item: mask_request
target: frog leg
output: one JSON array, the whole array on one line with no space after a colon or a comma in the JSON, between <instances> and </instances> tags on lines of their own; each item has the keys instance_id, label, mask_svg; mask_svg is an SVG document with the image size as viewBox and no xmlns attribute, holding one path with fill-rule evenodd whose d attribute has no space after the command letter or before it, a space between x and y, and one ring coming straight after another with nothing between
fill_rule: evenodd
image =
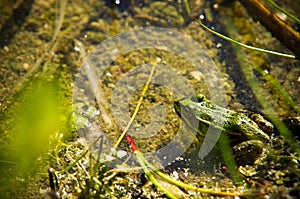
<instances>
[{"instance_id":1,"label":"frog leg","mask_svg":"<svg viewBox=\"0 0 300 199\"><path fill-rule=\"evenodd\" d=\"M258 140L248 140L234 146L233 149L233 153L238 164L241 165L253 165L253 164L255 161L262 153L264 145L262 141Z\"/></svg>"}]
</instances>

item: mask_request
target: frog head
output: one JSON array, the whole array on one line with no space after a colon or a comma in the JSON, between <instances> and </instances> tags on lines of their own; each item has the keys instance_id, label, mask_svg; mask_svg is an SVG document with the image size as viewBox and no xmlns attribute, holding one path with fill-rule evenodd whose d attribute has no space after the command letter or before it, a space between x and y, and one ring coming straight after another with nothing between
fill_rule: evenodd
<instances>
[{"instance_id":1,"label":"frog head","mask_svg":"<svg viewBox=\"0 0 300 199\"><path fill-rule=\"evenodd\" d=\"M185 123L190 127L194 129L198 129L199 124L199 120L197 117L199 108L198 107L200 102L206 99L204 95L198 94L200 95L195 96L191 98L184 98L179 100L174 103L174 108L176 112Z\"/></svg>"}]
</instances>

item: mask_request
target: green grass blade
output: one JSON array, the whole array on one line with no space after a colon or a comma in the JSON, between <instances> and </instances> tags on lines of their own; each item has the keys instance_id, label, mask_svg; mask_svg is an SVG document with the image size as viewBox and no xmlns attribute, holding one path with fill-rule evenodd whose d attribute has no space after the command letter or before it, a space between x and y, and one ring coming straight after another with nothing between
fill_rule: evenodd
<instances>
[{"instance_id":1,"label":"green grass blade","mask_svg":"<svg viewBox=\"0 0 300 199\"><path fill-rule=\"evenodd\" d=\"M209 28L202 23L201 23L199 19L197 22L204 28L210 32L223 39L233 43L240 46L248 49L253 50L260 52L272 54L279 56L290 58L296 59L297 57L294 55L282 53L274 51L263 49L247 45L232 39L233 38L228 37L213 30Z\"/></svg>"},{"instance_id":2,"label":"green grass blade","mask_svg":"<svg viewBox=\"0 0 300 199\"><path fill-rule=\"evenodd\" d=\"M272 0L267 0L271 5L283 13L288 17L295 21L296 22L300 24L300 20L296 17L293 15L289 13L280 6L277 4Z\"/></svg>"}]
</instances>

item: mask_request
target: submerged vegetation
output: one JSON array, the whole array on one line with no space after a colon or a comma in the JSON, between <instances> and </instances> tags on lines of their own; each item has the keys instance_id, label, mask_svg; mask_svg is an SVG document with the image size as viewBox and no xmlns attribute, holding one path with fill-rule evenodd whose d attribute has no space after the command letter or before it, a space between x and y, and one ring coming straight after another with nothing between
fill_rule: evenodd
<instances>
[{"instance_id":1,"label":"submerged vegetation","mask_svg":"<svg viewBox=\"0 0 300 199\"><path fill-rule=\"evenodd\" d=\"M233 196L250 197L299 197L300 193L299 103L299 91L300 73L299 60L266 31L263 26L251 20L239 2L214 2L198 0L168 1L128 1L126 5L110 1L68 1L64 0L30 1L21 0L11 6L4 6L0 12L8 15L0 19L0 33L2 37L0 45L1 67L0 114L1 119L0 194L2 198L41 198L47 196L63 198L188 198ZM201 93L211 99L220 97L213 96L205 78L214 78L214 71L208 75L199 71L187 60L164 49L141 49L118 55L104 72L97 84L103 88L101 95L92 99L96 105L90 106L89 101L81 101L74 98L73 92L76 78L86 56L94 50L98 44L119 33L138 28L156 26L179 31L191 37L203 46L207 55L212 58L221 74L218 87L223 87L226 104L219 104L226 110L235 110L241 112L260 113L275 126L275 130L268 134L269 139L261 149L260 157L253 163L240 165L230 152L232 147L227 136L222 134L221 139L226 142L219 142L204 159L198 159L198 152L204 135L191 135L191 129L186 125L182 124L174 109L174 103L179 97L171 90L161 83L153 83L156 74L171 83L179 82L176 75L171 77L160 68L170 66L178 74L186 79L185 83L191 86L195 93ZM180 157L176 157L170 164L162 165L160 160L150 159L148 153L161 149L173 140L180 128L187 135L177 143L179 149L186 139L192 139L190 146ZM118 86L122 88L119 103L127 103L125 97L131 92L128 107L130 118L113 118L115 113L111 112L114 90ZM287 1L285 14L294 18L299 7L293 5L293 1ZM140 69L146 64L152 64L151 72ZM147 80L136 87L136 76ZM128 78L126 87L120 86L121 78ZM58 177L58 188L51 184L51 179L56 181L54 175ZM165 108L165 112L155 111L153 107ZM283 11L275 2L269 0L278 10ZM300 25L286 20L296 29ZM149 123L148 135L142 134ZM198 63L203 68L209 63ZM21 16L16 15L21 10L25 10ZM88 84L90 79L86 78L83 84ZM197 23L198 15L203 21ZM178 85L179 89L187 88L182 85ZM106 143L113 143L111 149ZM261 50L262 45L269 50ZM13 34L7 29L16 30ZM76 109L83 111L78 115ZM177 38L170 38L178 43ZM199 130L204 134L205 128ZM96 126L91 120L97 121ZM157 156L163 159L169 157Z\"/></svg>"}]
</instances>

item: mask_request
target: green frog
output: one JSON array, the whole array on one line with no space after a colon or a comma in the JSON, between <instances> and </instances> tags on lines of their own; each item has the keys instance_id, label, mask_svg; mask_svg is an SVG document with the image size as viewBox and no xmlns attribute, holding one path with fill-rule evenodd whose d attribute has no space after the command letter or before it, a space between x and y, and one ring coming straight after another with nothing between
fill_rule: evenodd
<instances>
[{"instance_id":1,"label":"green frog","mask_svg":"<svg viewBox=\"0 0 300 199\"><path fill-rule=\"evenodd\" d=\"M273 125L258 114L247 114L240 112L238 112L221 107L209 100L202 94L198 94L190 99L185 98L175 102L174 108L179 115L189 127L196 129L203 137L209 126L213 128L229 135L230 142L233 148L233 153L239 165L253 164L256 159L260 156L266 143L268 142L270 138L268 134L273 131Z\"/></svg>"}]
</instances>

